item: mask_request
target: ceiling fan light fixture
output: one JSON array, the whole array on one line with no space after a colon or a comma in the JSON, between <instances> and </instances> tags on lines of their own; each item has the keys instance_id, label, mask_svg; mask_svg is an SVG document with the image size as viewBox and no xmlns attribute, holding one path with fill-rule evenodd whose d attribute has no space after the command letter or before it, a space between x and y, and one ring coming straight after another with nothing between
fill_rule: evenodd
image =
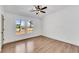
<instances>
[{"instance_id":1,"label":"ceiling fan light fixture","mask_svg":"<svg viewBox=\"0 0 79 59\"><path fill-rule=\"evenodd\" d=\"M46 13L45 9L47 9L47 6L38 5L34 5L33 11L37 14L35 15L37 15L41 13Z\"/></svg>"}]
</instances>

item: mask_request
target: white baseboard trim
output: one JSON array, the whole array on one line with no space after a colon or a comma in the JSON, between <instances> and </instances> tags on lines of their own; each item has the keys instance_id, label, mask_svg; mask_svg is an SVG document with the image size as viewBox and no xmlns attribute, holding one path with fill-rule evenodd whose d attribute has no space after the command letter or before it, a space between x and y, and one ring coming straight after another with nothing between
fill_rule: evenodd
<instances>
[{"instance_id":1,"label":"white baseboard trim","mask_svg":"<svg viewBox=\"0 0 79 59\"><path fill-rule=\"evenodd\" d=\"M44 35L41 36L49 37L48 38L60 41L67 43L74 45L79 46L79 43L77 43L70 41L70 42L62 39L58 39L54 38Z\"/></svg>"}]
</instances>

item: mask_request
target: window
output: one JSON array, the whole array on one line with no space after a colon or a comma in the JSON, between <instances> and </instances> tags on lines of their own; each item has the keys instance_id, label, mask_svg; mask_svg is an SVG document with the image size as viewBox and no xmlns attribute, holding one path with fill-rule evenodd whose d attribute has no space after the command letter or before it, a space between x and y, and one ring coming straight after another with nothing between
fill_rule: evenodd
<instances>
[{"instance_id":1,"label":"window","mask_svg":"<svg viewBox=\"0 0 79 59\"><path fill-rule=\"evenodd\" d=\"M31 33L33 30L33 25L31 20L27 20L25 23L25 21L21 19L17 19L16 22L16 34L18 35L27 33Z\"/></svg>"}]
</instances>

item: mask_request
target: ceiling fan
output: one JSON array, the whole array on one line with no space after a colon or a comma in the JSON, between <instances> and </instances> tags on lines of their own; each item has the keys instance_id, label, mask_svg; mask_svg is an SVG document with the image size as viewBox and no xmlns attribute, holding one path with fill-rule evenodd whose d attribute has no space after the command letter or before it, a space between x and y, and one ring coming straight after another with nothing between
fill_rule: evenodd
<instances>
[{"instance_id":1,"label":"ceiling fan","mask_svg":"<svg viewBox=\"0 0 79 59\"><path fill-rule=\"evenodd\" d=\"M35 5L33 10L31 11L36 12L36 16L37 15L40 13L47 13L43 10L47 9L47 6L44 6L44 7L41 5Z\"/></svg>"}]
</instances>

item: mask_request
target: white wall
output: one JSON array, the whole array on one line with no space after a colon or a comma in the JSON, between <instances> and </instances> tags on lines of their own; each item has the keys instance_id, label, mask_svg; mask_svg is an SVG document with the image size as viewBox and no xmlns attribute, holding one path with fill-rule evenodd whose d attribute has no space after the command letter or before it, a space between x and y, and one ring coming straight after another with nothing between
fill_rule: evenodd
<instances>
[{"instance_id":1,"label":"white wall","mask_svg":"<svg viewBox=\"0 0 79 59\"><path fill-rule=\"evenodd\" d=\"M43 21L40 19L32 18L25 16L27 17L23 16L22 16L10 13L5 13L4 17L5 15L5 42L4 43L12 42L18 40L24 39L27 38L41 35L41 31L42 33L42 35L47 36L47 37L56 39L62 41L77 45L79 45L79 7L77 6L73 6L66 8L55 13L52 13L46 16L43 20ZM26 20L30 19L31 20L35 20L33 21L34 25L34 31L31 33L30 34L16 35L16 29L15 31L16 25L16 20L17 18L26 19Z\"/></svg>"},{"instance_id":2,"label":"white wall","mask_svg":"<svg viewBox=\"0 0 79 59\"><path fill-rule=\"evenodd\" d=\"M43 35L48 37L56 39L62 41L77 45L79 45L79 6L72 6L70 7L69 7L60 11L53 14L53 13L49 15L46 16L43 21Z\"/></svg>"},{"instance_id":3,"label":"white wall","mask_svg":"<svg viewBox=\"0 0 79 59\"><path fill-rule=\"evenodd\" d=\"M4 39L5 39L4 43L12 42L15 41L27 38L31 37L38 36L41 34L41 29L40 31L41 27L40 25L41 23L39 19L32 18L25 16L27 17L23 16L22 16L10 13L6 12L4 16L5 16L5 32L3 33L5 33L4 37L5 35ZM26 34L28 33L21 35L16 35L16 19L18 19L19 18L27 20L32 20L34 25L34 28L32 33Z\"/></svg>"}]
</instances>

